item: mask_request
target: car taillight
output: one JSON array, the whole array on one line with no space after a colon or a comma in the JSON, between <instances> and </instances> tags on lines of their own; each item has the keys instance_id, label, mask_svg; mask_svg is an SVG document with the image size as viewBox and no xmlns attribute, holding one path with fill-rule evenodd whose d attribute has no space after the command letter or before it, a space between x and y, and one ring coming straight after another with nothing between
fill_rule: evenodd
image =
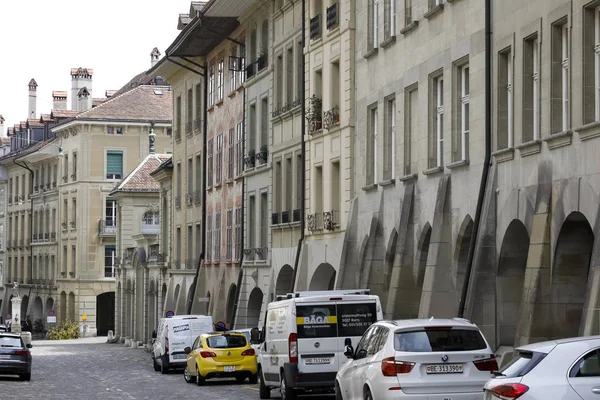
<instances>
[{"instance_id":1,"label":"car taillight","mask_svg":"<svg viewBox=\"0 0 600 400\"><path fill-rule=\"evenodd\" d=\"M216 354L214 352L206 351L202 351L201 350L200 355L204 358L216 357Z\"/></svg>"},{"instance_id":2,"label":"car taillight","mask_svg":"<svg viewBox=\"0 0 600 400\"><path fill-rule=\"evenodd\" d=\"M479 371L487 371L491 372L496 371L498 370L498 366L497 361L495 358L495 355L492 354L488 359L479 360L473 361L476 367Z\"/></svg>"},{"instance_id":3,"label":"car taillight","mask_svg":"<svg viewBox=\"0 0 600 400\"><path fill-rule=\"evenodd\" d=\"M508 384L505 384L493 387L491 390L491 392L501 399L505 400L509 400L516 399L520 397L528 391L529 387L525 385L517 383L512 383Z\"/></svg>"},{"instance_id":4,"label":"car taillight","mask_svg":"<svg viewBox=\"0 0 600 400\"><path fill-rule=\"evenodd\" d=\"M17 350L12 354L22 356L26 356L30 354L31 353L27 350Z\"/></svg>"},{"instance_id":5,"label":"car taillight","mask_svg":"<svg viewBox=\"0 0 600 400\"><path fill-rule=\"evenodd\" d=\"M414 362L398 361L393 357L389 357L382 360L381 367L382 372L384 376L394 376L398 374L403 374L411 372L415 364Z\"/></svg>"},{"instance_id":6,"label":"car taillight","mask_svg":"<svg viewBox=\"0 0 600 400\"><path fill-rule=\"evenodd\" d=\"M168 353L169 349L169 341L168 337L165 337L165 353Z\"/></svg>"},{"instance_id":7,"label":"car taillight","mask_svg":"<svg viewBox=\"0 0 600 400\"><path fill-rule=\"evenodd\" d=\"M289 357L289 362L292 363L297 363L298 361L298 355L297 338L297 334L295 333L290 333L288 341Z\"/></svg>"},{"instance_id":8,"label":"car taillight","mask_svg":"<svg viewBox=\"0 0 600 400\"><path fill-rule=\"evenodd\" d=\"M255 354L255 350L253 349L248 349L244 351L240 354L243 356L254 356Z\"/></svg>"}]
</instances>

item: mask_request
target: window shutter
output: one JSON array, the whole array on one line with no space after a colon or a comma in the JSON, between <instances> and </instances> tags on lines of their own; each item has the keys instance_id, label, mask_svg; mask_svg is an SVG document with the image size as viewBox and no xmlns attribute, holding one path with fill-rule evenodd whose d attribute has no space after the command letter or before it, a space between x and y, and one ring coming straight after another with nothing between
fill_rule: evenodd
<instances>
[{"instance_id":1,"label":"window shutter","mask_svg":"<svg viewBox=\"0 0 600 400\"><path fill-rule=\"evenodd\" d=\"M108 151L107 154L107 162L106 173L114 175L122 175L123 171L123 153L120 151Z\"/></svg>"}]
</instances>

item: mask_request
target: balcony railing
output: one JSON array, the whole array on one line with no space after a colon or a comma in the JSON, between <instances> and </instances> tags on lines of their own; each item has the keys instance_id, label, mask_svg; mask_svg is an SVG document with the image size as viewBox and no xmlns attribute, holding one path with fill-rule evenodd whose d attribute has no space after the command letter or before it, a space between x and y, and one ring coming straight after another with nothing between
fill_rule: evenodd
<instances>
[{"instance_id":1,"label":"balcony railing","mask_svg":"<svg viewBox=\"0 0 600 400\"><path fill-rule=\"evenodd\" d=\"M322 18L321 13L310 19L310 39L313 40L319 39L321 36L321 24Z\"/></svg>"},{"instance_id":2,"label":"balcony railing","mask_svg":"<svg viewBox=\"0 0 600 400\"><path fill-rule=\"evenodd\" d=\"M244 158L244 162L246 169L254 168L255 166L256 160L256 156L254 155L249 155L245 157Z\"/></svg>"},{"instance_id":3,"label":"balcony railing","mask_svg":"<svg viewBox=\"0 0 600 400\"><path fill-rule=\"evenodd\" d=\"M255 260L268 260L268 247L261 247L253 249L255 254L256 254Z\"/></svg>"},{"instance_id":4,"label":"balcony railing","mask_svg":"<svg viewBox=\"0 0 600 400\"><path fill-rule=\"evenodd\" d=\"M200 118L196 118L195 120L194 118L194 132L200 132L202 127L202 120Z\"/></svg>"},{"instance_id":5,"label":"balcony railing","mask_svg":"<svg viewBox=\"0 0 600 400\"><path fill-rule=\"evenodd\" d=\"M192 125L193 125L192 121L187 121L185 125L185 130L186 134L188 137L192 135Z\"/></svg>"},{"instance_id":6,"label":"balcony railing","mask_svg":"<svg viewBox=\"0 0 600 400\"><path fill-rule=\"evenodd\" d=\"M339 124L339 110L337 106L334 106L332 109L328 110L323 113L323 128L327 129L331 129L334 126Z\"/></svg>"},{"instance_id":7,"label":"balcony railing","mask_svg":"<svg viewBox=\"0 0 600 400\"><path fill-rule=\"evenodd\" d=\"M339 227L339 211L335 210L330 210L332 211L327 211L323 213L323 226L325 230L330 230L330 231L334 230Z\"/></svg>"},{"instance_id":8,"label":"balcony railing","mask_svg":"<svg viewBox=\"0 0 600 400\"><path fill-rule=\"evenodd\" d=\"M339 22L338 13L338 4L340 4L336 2L336 3L327 8L326 21L326 25L328 30L332 30L337 27Z\"/></svg>"},{"instance_id":9,"label":"balcony railing","mask_svg":"<svg viewBox=\"0 0 600 400\"><path fill-rule=\"evenodd\" d=\"M166 262L167 258L167 255L164 253L158 253L156 259L156 261L162 263L162 262Z\"/></svg>"},{"instance_id":10,"label":"balcony railing","mask_svg":"<svg viewBox=\"0 0 600 400\"><path fill-rule=\"evenodd\" d=\"M308 230L311 231L318 231L323 230L323 214L321 213L315 213L311 214L308 214L306 218L306 225Z\"/></svg>"},{"instance_id":11,"label":"balcony railing","mask_svg":"<svg viewBox=\"0 0 600 400\"><path fill-rule=\"evenodd\" d=\"M99 220L98 223L98 232L99 236L116 236L117 224L116 220L110 220Z\"/></svg>"},{"instance_id":12,"label":"balcony railing","mask_svg":"<svg viewBox=\"0 0 600 400\"><path fill-rule=\"evenodd\" d=\"M268 159L268 150L263 150L256 154L256 160L258 165L266 164Z\"/></svg>"},{"instance_id":13,"label":"balcony railing","mask_svg":"<svg viewBox=\"0 0 600 400\"><path fill-rule=\"evenodd\" d=\"M244 249L244 259L247 261L254 261L255 257L255 253L254 248L247 248L249 249Z\"/></svg>"},{"instance_id":14,"label":"balcony railing","mask_svg":"<svg viewBox=\"0 0 600 400\"><path fill-rule=\"evenodd\" d=\"M62 230L65 231L66 231L68 226L67 222L62 222L64 223L61 223Z\"/></svg>"},{"instance_id":15,"label":"balcony railing","mask_svg":"<svg viewBox=\"0 0 600 400\"><path fill-rule=\"evenodd\" d=\"M177 208L181 208L181 198L180 196L176 196L175 199L175 207Z\"/></svg>"},{"instance_id":16,"label":"balcony railing","mask_svg":"<svg viewBox=\"0 0 600 400\"><path fill-rule=\"evenodd\" d=\"M256 60L250 63L246 66L246 75L247 79L251 78L252 77L262 70L268 67L268 56L265 54L259 56Z\"/></svg>"},{"instance_id":17,"label":"balcony railing","mask_svg":"<svg viewBox=\"0 0 600 400\"><path fill-rule=\"evenodd\" d=\"M52 232L51 231L50 236L51 241L55 241L56 239L56 232Z\"/></svg>"}]
</instances>

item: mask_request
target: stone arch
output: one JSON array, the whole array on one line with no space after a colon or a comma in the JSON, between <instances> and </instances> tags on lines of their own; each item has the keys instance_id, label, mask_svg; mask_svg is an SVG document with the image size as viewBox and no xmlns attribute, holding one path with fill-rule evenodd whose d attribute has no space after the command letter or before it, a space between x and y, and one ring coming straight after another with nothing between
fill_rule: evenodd
<instances>
[{"instance_id":1,"label":"stone arch","mask_svg":"<svg viewBox=\"0 0 600 400\"><path fill-rule=\"evenodd\" d=\"M586 217L581 212L571 212L565 220L561 227L554 250L554 259L551 274L550 296L539 297L536 302L531 336L536 338L546 338L550 340L567 337L578 336L581 323L586 291L592 249L594 241L594 234Z\"/></svg>"},{"instance_id":2,"label":"stone arch","mask_svg":"<svg viewBox=\"0 0 600 400\"><path fill-rule=\"evenodd\" d=\"M385 265L384 278L384 290L386 294L389 290L391 282L391 278L394 261L396 250L398 235L395 226L391 231L387 244L384 261ZM385 304L387 302L382 299L382 304Z\"/></svg>"},{"instance_id":3,"label":"stone arch","mask_svg":"<svg viewBox=\"0 0 600 400\"><path fill-rule=\"evenodd\" d=\"M67 319L67 296L65 292L66 291L62 291L60 295L60 304L59 321L64 323Z\"/></svg>"},{"instance_id":4,"label":"stone arch","mask_svg":"<svg viewBox=\"0 0 600 400\"><path fill-rule=\"evenodd\" d=\"M400 282L395 302L394 318L417 318L419 313L423 283L425 273L432 230L431 225L427 222L422 229L417 242L415 257L407 266L402 268L400 275Z\"/></svg>"},{"instance_id":5,"label":"stone arch","mask_svg":"<svg viewBox=\"0 0 600 400\"><path fill-rule=\"evenodd\" d=\"M279 270L276 281L275 290L275 295L284 295L290 292L293 276L293 269L290 265L286 264Z\"/></svg>"},{"instance_id":6,"label":"stone arch","mask_svg":"<svg viewBox=\"0 0 600 400\"><path fill-rule=\"evenodd\" d=\"M317 268L313 274L309 286L309 290L333 290L335 282L336 272L334 268L328 263L321 263Z\"/></svg>"},{"instance_id":7,"label":"stone arch","mask_svg":"<svg viewBox=\"0 0 600 400\"><path fill-rule=\"evenodd\" d=\"M21 315L19 317L21 321L25 321L26 318L28 314L29 302L29 296L25 295L22 298L21 306L21 310L20 311Z\"/></svg>"},{"instance_id":8,"label":"stone arch","mask_svg":"<svg viewBox=\"0 0 600 400\"><path fill-rule=\"evenodd\" d=\"M32 323L39 319L42 319L42 322L46 322L43 319L43 304L42 300L40 296L36 296L34 300L33 307L33 312Z\"/></svg>"},{"instance_id":9,"label":"stone arch","mask_svg":"<svg viewBox=\"0 0 600 400\"><path fill-rule=\"evenodd\" d=\"M229 288L227 297L226 316L226 322L228 327L233 327L233 317L235 309L236 301L237 288L236 284L232 283Z\"/></svg>"},{"instance_id":10,"label":"stone arch","mask_svg":"<svg viewBox=\"0 0 600 400\"><path fill-rule=\"evenodd\" d=\"M473 232L474 223L470 215L467 214L464 219L459 229L455 248L452 272L452 278L456 295L457 304L459 303L466 276L467 261L470 248L470 244Z\"/></svg>"},{"instance_id":11,"label":"stone arch","mask_svg":"<svg viewBox=\"0 0 600 400\"><path fill-rule=\"evenodd\" d=\"M246 322L247 327L257 327L259 322L263 298L263 293L260 288L256 287L251 291L248 301L247 317Z\"/></svg>"},{"instance_id":12,"label":"stone arch","mask_svg":"<svg viewBox=\"0 0 600 400\"><path fill-rule=\"evenodd\" d=\"M497 341L496 346L514 346L515 344L523 290L530 240L528 232L522 221L515 219L508 226L503 238L498 263L496 278L497 308L498 317L497 328Z\"/></svg>"},{"instance_id":13,"label":"stone arch","mask_svg":"<svg viewBox=\"0 0 600 400\"><path fill-rule=\"evenodd\" d=\"M68 320L75 322L77 322L76 315L75 298L75 294L71 291L68 296Z\"/></svg>"},{"instance_id":14,"label":"stone arch","mask_svg":"<svg viewBox=\"0 0 600 400\"><path fill-rule=\"evenodd\" d=\"M107 336L110 329L114 332L115 326L115 292L110 291L96 295L96 320L97 336Z\"/></svg>"},{"instance_id":15,"label":"stone arch","mask_svg":"<svg viewBox=\"0 0 600 400\"><path fill-rule=\"evenodd\" d=\"M47 315L50 310L54 310L55 317L56 315L56 309L55 311L54 309L54 300L51 296L46 299L45 310L44 314Z\"/></svg>"}]
</instances>

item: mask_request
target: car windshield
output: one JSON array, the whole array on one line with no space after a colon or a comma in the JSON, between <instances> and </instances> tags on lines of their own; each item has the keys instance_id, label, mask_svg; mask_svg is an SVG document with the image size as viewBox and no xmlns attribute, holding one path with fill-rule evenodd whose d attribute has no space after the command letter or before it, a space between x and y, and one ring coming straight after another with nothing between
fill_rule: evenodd
<instances>
[{"instance_id":1,"label":"car windshield","mask_svg":"<svg viewBox=\"0 0 600 400\"><path fill-rule=\"evenodd\" d=\"M217 349L220 348L237 348L244 347L248 344L245 336L238 335L234 335L228 336L221 335L219 336L212 336L207 339L207 343L209 348Z\"/></svg>"},{"instance_id":2,"label":"car windshield","mask_svg":"<svg viewBox=\"0 0 600 400\"><path fill-rule=\"evenodd\" d=\"M21 341L22 340L18 337L0 336L0 347L22 347Z\"/></svg>"},{"instance_id":3,"label":"car windshield","mask_svg":"<svg viewBox=\"0 0 600 400\"><path fill-rule=\"evenodd\" d=\"M396 333L394 343L395 350L400 351L411 352L468 351L485 349L487 347L485 342L479 331L475 330L459 329L441 329L437 329L403 332Z\"/></svg>"}]
</instances>

